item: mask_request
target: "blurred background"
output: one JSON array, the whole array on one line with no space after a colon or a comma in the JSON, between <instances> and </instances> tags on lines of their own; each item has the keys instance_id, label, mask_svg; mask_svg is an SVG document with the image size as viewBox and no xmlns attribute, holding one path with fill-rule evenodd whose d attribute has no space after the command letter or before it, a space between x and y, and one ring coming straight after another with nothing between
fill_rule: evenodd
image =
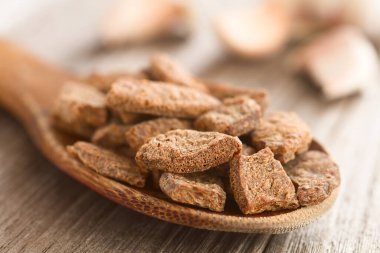
<instances>
[{"instance_id":1,"label":"blurred background","mask_svg":"<svg viewBox=\"0 0 380 253\"><path fill-rule=\"evenodd\" d=\"M0 243L10 243L19 235L23 236L18 245L23 248L23 242L37 240L36 250L51 243L57 251L63 244L81 243L85 241L106 250L100 238L105 239L113 248L130 249L125 241L126 233L133 239L140 236L134 229L142 223L152 231L158 231L143 240L146 250L158 249L158 242L164 242L165 250L183 249L197 251L198 245L190 242L206 241L204 251L211 250L216 243L230 250L245 244L247 252L256 249L252 242L263 243L266 252L303 252L312 249L316 252L378 252L380 232L380 130L380 91L378 53L380 37L380 0L269 0L265 1L171 0L0 0L0 37L14 42L53 64L84 76L93 71L104 72L138 70L147 66L150 54L155 51L166 52L197 76L233 85L266 88L271 96L269 110L295 110L310 126L316 138L326 146L340 166L343 178L340 197L331 212L315 224L289 234L276 236L236 235L188 229L158 221L110 204L97 195L78 188L77 183L68 179L41 158L19 126L0 110L0 143L15 142L14 147L0 147L0 163L16 161L22 165L5 167L4 178L13 185L22 173L29 180L20 185L20 189L44 189L49 191L44 181L65 182L46 197L45 206L66 199L69 204L70 196L88 194L86 205L95 212L84 220L78 230L63 238L60 245L54 244L57 236L66 235L61 225L74 226L84 207L73 203L74 214L63 219L62 224L52 224L40 217L39 224L34 224L28 233L23 230L23 224L39 217L39 213L61 215L59 210L48 210L36 204L27 206L18 197L7 201L8 206L0 214L0 219L18 208L31 208L27 215L18 214L19 225L11 228L9 236L0 235ZM83 232L88 224L97 224L98 220L106 222L102 211L105 206L113 212L112 234L104 234L100 224L90 236ZM9 158L9 153L22 149L22 158ZM184 243L167 239L180 235ZM9 199L5 191L0 190L0 199ZM0 225L0 232L7 227ZM70 188L69 194L62 193Z\"/></svg>"}]
</instances>

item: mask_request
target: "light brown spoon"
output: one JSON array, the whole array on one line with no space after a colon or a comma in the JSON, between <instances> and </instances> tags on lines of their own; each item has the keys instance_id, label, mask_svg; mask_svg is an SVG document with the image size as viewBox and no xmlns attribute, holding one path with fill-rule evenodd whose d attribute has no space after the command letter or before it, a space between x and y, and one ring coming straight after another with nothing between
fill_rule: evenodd
<instances>
[{"instance_id":1,"label":"light brown spoon","mask_svg":"<svg viewBox=\"0 0 380 253\"><path fill-rule=\"evenodd\" d=\"M222 213L217 213L198 208L183 205L172 202L153 189L140 189L125 185L102 176L83 166L66 152L65 146L73 142L74 138L56 131L51 127L49 114L60 87L64 81L75 77L43 62L29 54L6 42L0 40L0 104L16 116L24 125L36 144L50 161L63 171L80 182L109 199L119 204L150 216L171 222L198 228L226 231L272 233L284 233L306 225L316 219L330 208L335 200L338 190L334 190L331 196L320 204L291 211L269 212L257 215L243 215L234 204L230 203L226 205L226 211ZM321 145L314 141L311 148L325 152Z\"/></svg>"}]
</instances>

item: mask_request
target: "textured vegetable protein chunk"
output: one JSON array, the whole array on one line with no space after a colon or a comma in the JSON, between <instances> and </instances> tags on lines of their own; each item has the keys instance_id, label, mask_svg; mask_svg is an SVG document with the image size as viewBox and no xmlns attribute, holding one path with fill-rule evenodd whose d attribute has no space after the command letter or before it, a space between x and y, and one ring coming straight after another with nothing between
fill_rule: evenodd
<instances>
[{"instance_id":1,"label":"textured vegetable protein chunk","mask_svg":"<svg viewBox=\"0 0 380 253\"><path fill-rule=\"evenodd\" d=\"M155 169L168 172L179 173L187 173L203 171L224 163L230 161L234 155L241 152L242 144L238 138L215 132L201 132L193 130L174 130L152 138L140 148L136 155L136 161L140 167L152 170Z\"/></svg>"},{"instance_id":2,"label":"textured vegetable protein chunk","mask_svg":"<svg viewBox=\"0 0 380 253\"><path fill-rule=\"evenodd\" d=\"M145 185L146 178L148 174L146 171L140 170L134 160L130 158L120 155L112 151L102 148L90 143L82 142L77 142L73 145L67 147L68 152L73 155L77 157L82 163L92 169L96 172L104 176L115 179L119 181L124 182L137 187L144 187Z\"/></svg>"},{"instance_id":3,"label":"textured vegetable protein chunk","mask_svg":"<svg viewBox=\"0 0 380 253\"><path fill-rule=\"evenodd\" d=\"M63 130L86 137L90 136L94 128L104 125L107 121L108 115L106 107L105 95L92 86L86 84L75 82L66 82L63 86L55 103L53 110L54 121L57 126Z\"/></svg>"},{"instance_id":4,"label":"textured vegetable protein chunk","mask_svg":"<svg viewBox=\"0 0 380 253\"><path fill-rule=\"evenodd\" d=\"M214 131L223 133L235 136L243 135L255 129L259 122L261 117L261 110L260 106L256 102L256 101L246 96L240 96L242 97L229 98L224 101L224 105L214 110L207 112L196 119L195 124L196 129L206 131Z\"/></svg>"},{"instance_id":5,"label":"textured vegetable protein chunk","mask_svg":"<svg viewBox=\"0 0 380 253\"><path fill-rule=\"evenodd\" d=\"M112 123L97 129L92 137L92 142L98 145L105 147L117 147L125 145L127 145L126 138L125 140L125 135L126 131L131 127L129 126L120 124Z\"/></svg>"},{"instance_id":6,"label":"textured vegetable protein chunk","mask_svg":"<svg viewBox=\"0 0 380 253\"><path fill-rule=\"evenodd\" d=\"M251 137L254 146L258 149L269 147L275 155L275 158L279 160L283 163L285 163L295 158L295 155L306 151L308 148L312 140L312 135L307 125L293 112L274 112L267 115L261 122L256 129L252 132Z\"/></svg>"},{"instance_id":7,"label":"textured vegetable protein chunk","mask_svg":"<svg viewBox=\"0 0 380 253\"><path fill-rule=\"evenodd\" d=\"M215 108L221 104L219 100L207 94L191 88L177 86L165 83L142 80L124 80L126 81L115 82L107 96L107 103L109 107L127 113L141 113L162 116L186 118L194 118L207 111Z\"/></svg>"},{"instance_id":8,"label":"textured vegetable protein chunk","mask_svg":"<svg viewBox=\"0 0 380 253\"><path fill-rule=\"evenodd\" d=\"M294 209L300 206L297 199L294 186L279 161L275 160L272 152L268 147L250 156L235 156L231 162L230 175L230 182L234 197L240 208L244 214L254 214L266 211L272 211L284 209Z\"/></svg>"},{"instance_id":9,"label":"textured vegetable protein chunk","mask_svg":"<svg viewBox=\"0 0 380 253\"><path fill-rule=\"evenodd\" d=\"M84 78L84 82L88 83L95 87L101 91L106 93L110 90L113 83L120 79L144 79L148 77L142 72L138 72L134 73L130 72L117 72L105 74L103 73L93 72L88 76Z\"/></svg>"},{"instance_id":10,"label":"textured vegetable protein chunk","mask_svg":"<svg viewBox=\"0 0 380 253\"><path fill-rule=\"evenodd\" d=\"M187 129L192 127L189 121L176 119L177 118L159 118L151 120L142 122L131 127L125 133L125 137L130 147L137 151L148 139L157 135L166 133L171 130L182 129Z\"/></svg>"},{"instance_id":11,"label":"textured vegetable protein chunk","mask_svg":"<svg viewBox=\"0 0 380 253\"><path fill-rule=\"evenodd\" d=\"M198 89L202 91L207 91L207 87L201 82L197 80L184 68L182 66L167 55L160 53L156 53L151 56L150 62L150 68L149 70L152 77L156 80L175 84L176 85L188 87Z\"/></svg>"},{"instance_id":12,"label":"textured vegetable protein chunk","mask_svg":"<svg viewBox=\"0 0 380 253\"><path fill-rule=\"evenodd\" d=\"M334 161L326 154L319 151L307 151L285 165L286 171L296 188L297 197L301 206L306 206L315 205L322 202L324 200L329 197L332 191L340 185L340 176L338 167Z\"/></svg>"},{"instance_id":13,"label":"textured vegetable protein chunk","mask_svg":"<svg viewBox=\"0 0 380 253\"><path fill-rule=\"evenodd\" d=\"M167 173L163 173L160 179L159 184L162 191L173 200L177 202L193 205L209 209L213 211L223 212L226 199L226 194L223 189L223 185L221 179L207 172L199 172L197 173L181 174Z\"/></svg>"},{"instance_id":14,"label":"textured vegetable protein chunk","mask_svg":"<svg viewBox=\"0 0 380 253\"><path fill-rule=\"evenodd\" d=\"M260 106L263 112L267 108L269 101L269 96L266 90L261 88L245 87L233 85L229 85L203 80L203 83L205 83L209 90L210 94L220 99L224 99L237 96L242 95L248 96L256 101Z\"/></svg>"},{"instance_id":15,"label":"textured vegetable protein chunk","mask_svg":"<svg viewBox=\"0 0 380 253\"><path fill-rule=\"evenodd\" d=\"M228 161L227 163L222 164L212 168L212 171L222 178L228 178L229 176L230 165ZM254 148L247 145L243 143L242 146L242 153L240 154L248 156L253 154L257 152L256 151Z\"/></svg>"}]
</instances>

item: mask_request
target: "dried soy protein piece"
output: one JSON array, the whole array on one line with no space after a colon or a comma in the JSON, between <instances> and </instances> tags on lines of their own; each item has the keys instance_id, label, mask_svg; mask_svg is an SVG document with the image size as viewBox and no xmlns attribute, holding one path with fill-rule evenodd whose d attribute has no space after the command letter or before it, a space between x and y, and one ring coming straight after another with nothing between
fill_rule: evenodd
<instances>
[{"instance_id":1,"label":"dried soy protein piece","mask_svg":"<svg viewBox=\"0 0 380 253\"><path fill-rule=\"evenodd\" d=\"M149 70L152 77L155 80L161 81L187 87L198 89L203 91L207 91L207 87L201 82L197 80L184 68L182 66L167 55L161 53L153 54L150 60L150 68Z\"/></svg>"},{"instance_id":2,"label":"dried soy protein piece","mask_svg":"<svg viewBox=\"0 0 380 253\"><path fill-rule=\"evenodd\" d=\"M325 33L314 40L303 48L298 55L298 64L299 69L305 71L315 82L321 89L327 99L336 99L353 94L364 89L367 85L372 83L377 80L379 64L378 56L376 50L371 41L367 39L361 31L354 27L346 25L335 28L330 31Z\"/></svg>"},{"instance_id":3,"label":"dried soy protein piece","mask_svg":"<svg viewBox=\"0 0 380 253\"><path fill-rule=\"evenodd\" d=\"M105 126L101 127L97 129L92 137L92 142L98 145L106 147L117 147L125 145L127 145L126 138L125 140L125 135L126 131L131 127L129 126L120 124L112 123Z\"/></svg>"},{"instance_id":4,"label":"dried soy protein piece","mask_svg":"<svg viewBox=\"0 0 380 253\"><path fill-rule=\"evenodd\" d=\"M222 164L212 168L212 171L222 178L228 178L229 176L229 171L230 167L229 162ZM242 155L244 155L248 156L253 154L257 151L253 148L243 143L242 146Z\"/></svg>"},{"instance_id":5,"label":"dried soy protein piece","mask_svg":"<svg viewBox=\"0 0 380 253\"><path fill-rule=\"evenodd\" d=\"M103 73L94 72L85 78L84 77L84 82L88 83L105 93L106 93L110 90L113 83L120 79L145 79L148 77L142 72L138 72L134 73L130 72L117 72L105 74Z\"/></svg>"},{"instance_id":6,"label":"dried soy protein piece","mask_svg":"<svg viewBox=\"0 0 380 253\"><path fill-rule=\"evenodd\" d=\"M108 115L107 113L105 95L92 86L76 82L66 82L63 86L58 96L58 98L54 106L53 111L54 119L57 126L63 130L86 137L91 134L94 128L106 124Z\"/></svg>"},{"instance_id":7,"label":"dried soy protein piece","mask_svg":"<svg viewBox=\"0 0 380 253\"><path fill-rule=\"evenodd\" d=\"M242 146L239 138L215 132L201 132L193 130L174 130L152 138L140 148L136 155L136 161L141 168L145 168L151 170L155 169L167 172L180 173L187 173L203 171L224 163L230 161L234 155L241 152Z\"/></svg>"},{"instance_id":8,"label":"dried soy protein piece","mask_svg":"<svg viewBox=\"0 0 380 253\"><path fill-rule=\"evenodd\" d=\"M283 163L285 163L295 158L295 154L299 154L307 150L312 139L311 133L307 125L293 112L274 112L267 115L251 135L252 142L257 149L262 149L266 147L269 147L275 155L275 158L279 160Z\"/></svg>"},{"instance_id":9,"label":"dried soy protein piece","mask_svg":"<svg viewBox=\"0 0 380 253\"><path fill-rule=\"evenodd\" d=\"M253 214L260 213L264 211L272 211L286 209L296 209L299 205L296 195L294 186L282 166L280 162L274 159L274 155L268 147L250 156L235 156L231 162L230 175L230 182L234 197L239 206L239 207L244 214Z\"/></svg>"},{"instance_id":10,"label":"dried soy protein piece","mask_svg":"<svg viewBox=\"0 0 380 253\"><path fill-rule=\"evenodd\" d=\"M237 96L242 95L248 96L256 101L260 106L263 112L267 108L269 101L269 96L266 90L261 88L245 87L237 86L233 85L223 84L206 80L202 82L205 83L209 90L210 94L220 99L224 99Z\"/></svg>"},{"instance_id":11,"label":"dried soy protein piece","mask_svg":"<svg viewBox=\"0 0 380 253\"><path fill-rule=\"evenodd\" d=\"M167 173L163 173L160 179L159 184L162 191L174 201L197 206L209 209L213 211L223 212L226 199L226 194L223 189L223 185L221 179L207 172L199 172L197 173L181 174Z\"/></svg>"},{"instance_id":12,"label":"dried soy protein piece","mask_svg":"<svg viewBox=\"0 0 380 253\"><path fill-rule=\"evenodd\" d=\"M119 154L123 156L125 156L133 159L133 160L135 159L136 151L134 151L131 147L127 146L118 146L120 147L113 148L113 152L114 151Z\"/></svg>"},{"instance_id":13,"label":"dried soy protein piece","mask_svg":"<svg viewBox=\"0 0 380 253\"><path fill-rule=\"evenodd\" d=\"M130 158L120 155L112 151L102 148L90 143L82 142L77 142L73 145L67 147L68 152L78 158L82 163L95 171L100 174L107 177L115 179L119 181L124 182L137 187L144 187L145 185L146 178L148 174L146 171L140 170L134 160Z\"/></svg>"},{"instance_id":14,"label":"dried soy protein piece","mask_svg":"<svg viewBox=\"0 0 380 253\"><path fill-rule=\"evenodd\" d=\"M107 96L107 105L113 109L127 113L141 113L162 116L186 118L194 118L207 111L215 108L221 104L219 100L207 94L192 88L177 86L165 83L148 81L146 80L124 80L126 81L115 82Z\"/></svg>"},{"instance_id":15,"label":"dried soy protein piece","mask_svg":"<svg viewBox=\"0 0 380 253\"><path fill-rule=\"evenodd\" d=\"M250 132L255 129L259 122L261 117L261 110L260 106L256 102L256 101L246 96L242 96L233 98L226 99L223 106L219 107L216 109L208 112L198 117L194 124L196 129L204 131L214 131L223 133L228 134L234 136L240 136Z\"/></svg>"},{"instance_id":16,"label":"dried soy protein piece","mask_svg":"<svg viewBox=\"0 0 380 253\"><path fill-rule=\"evenodd\" d=\"M180 129L186 129L191 128L191 124L189 121L176 119L177 118L158 118L151 120L142 122L133 126L131 126L125 134L125 138L131 148L137 151L148 139L157 135L166 133L171 130Z\"/></svg>"},{"instance_id":17,"label":"dried soy protein piece","mask_svg":"<svg viewBox=\"0 0 380 253\"><path fill-rule=\"evenodd\" d=\"M324 200L329 197L332 191L340 185L340 179L339 170L337 164L326 154L319 151L307 151L285 165L285 169L296 188L297 197L301 206L306 206L315 205L322 202Z\"/></svg>"},{"instance_id":18,"label":"dried soy protein piece","mask_svg":"<svg viewBox=\"0 0 380 253\"><path fill-rule=\"evenodd\" d=\"M114 117L117 121L121 122L126 125L135 124L152 118L153 117L149 115L130 113L125 112L122 110L120 110L117 108L113 109L111 109L111 113L112 112Z\"/></svg>"}]
</instances>

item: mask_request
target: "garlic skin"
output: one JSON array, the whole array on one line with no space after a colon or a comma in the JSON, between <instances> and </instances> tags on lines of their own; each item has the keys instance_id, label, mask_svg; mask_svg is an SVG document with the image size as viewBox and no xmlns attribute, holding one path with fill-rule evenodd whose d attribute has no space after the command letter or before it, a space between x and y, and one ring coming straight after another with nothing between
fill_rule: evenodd
<instances>
[{"instance_id":1,"label":"garlic skin","mask_svg":"<svg viewBox=\"0 0 380 253\"><path fill-rule=\"evenodd\" d=\"M380 21L379 17L380 11L380 1L376 0L269 0L281 5L289 11L294 19L293 28L293 37L298 38L303 38L305 34L307 35L317 30L325 29L338 24L349 24L354 25L363 30L366 34L372 38L380 38Z\"/></svg>"},{"instance_id":2,"label":"garlic skin","mask_svg":"<svg viewBox=\"0 0 380 253\"><path fill-rule=\"evenodd\" d=\"M291 20L286 9L282 8L282 6L269 2L263 2L263 3L253 7L253 8L230 10L220 14L214 19L214 27L218 36L225 46L232 52L240 56L247 58L261 58L273 55L282 50L289 38Z\"/></svg>"},{"instance_id":3,"label":"garlic skin","mask_svg":"<svg viewBox=\"0 0 380 253\"><path fill-rule=\"evenodd\" d=\"M114 4L104 18L101 27L100 36L104 45L109 46L116 46L129 43L137 43L150 41L168 35L186 35L190 30L190 7L187 1L167 0L121 0Z\"/></svg>"},{"instance_id":4,"label":"garlic skin","mask_svg":"<svg viewBox=\"0 0 380 253\"><path fill-rule=\"evenodd\" d=\"M376 79L379 73L379 61L376 50L371 43L357 27L347 25L343 25L332 29L313 40L299 52L298 57L299 70L306 72L315 82L321 89L327 99L331 100L336 99L350 95L362 90Z\"/></svg>"},{"instance_id":5,"label":"garlic skin","mask_svg":"<svg viewBox=\"0 0 380 253\"><path fill-rule=\"evenodd\" d=\"M352 24L357 26L361 29L368 35L372 38L379 40L380 36L380 17L379 19L380 11L380 1L376 0L346 0L345 3L343 17L343 22L346 23Z\"/></svg>"}]
</instances>

